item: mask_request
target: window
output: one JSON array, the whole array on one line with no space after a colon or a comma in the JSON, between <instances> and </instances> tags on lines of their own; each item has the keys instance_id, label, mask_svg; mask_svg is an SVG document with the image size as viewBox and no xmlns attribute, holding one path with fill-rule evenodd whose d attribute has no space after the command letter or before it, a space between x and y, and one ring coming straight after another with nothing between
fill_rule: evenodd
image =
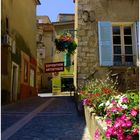
<instances>
[{"instance_id":1,"label":"window","mask_svg":"<svg viewBox=\"0 0 140 140\"><path fill-rule=\"evenodd\" d=\"M133 65L133 52L132 35L132 27L130 26L120 25L122 26L112 26L112 30L113 42L113 59L114 65L120 65L118 66L123 65Z\"/></svg>"},{"instance_id":2,"label":"window","mask_svg":"<svg viewBox=\"0 0 140 140\"><path fill-rule=\"evenodd\" d=\"M98 24L98 30L99 48L99 58L100 66L129 66L136 65L138 61L139 63L138 55L139 57L138 48L138 32L139 28L138 26L138 22L128 23L123 23L125 22L119 23L112 23L108 21L99 21Z\"/></svg>"},{"instance_id":3,"label":"window","mask_svg":"<svg viewBox=\"0 0 140 140\"><path fill-rule=\"evenodd\" d=\"M31 87L35 87L35 71L32 67L30 70L30 85Z\"/></svg>"},{"instance_id":4,"label":"window","mask_svg":"<svg viewBox=\"0 0 140 140\"><path fill-rule=\"evenodd\" d=\"M28 80L28 63L25 59L24 62L24 82L26 82L27 84Z\"/></svg>"}]
</instances>

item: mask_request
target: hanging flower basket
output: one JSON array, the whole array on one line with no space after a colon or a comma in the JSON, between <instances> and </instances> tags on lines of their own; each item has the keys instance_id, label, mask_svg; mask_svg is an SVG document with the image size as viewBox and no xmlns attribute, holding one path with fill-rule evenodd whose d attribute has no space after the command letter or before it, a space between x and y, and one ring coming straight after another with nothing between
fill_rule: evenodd
<instances>
[{"instance_id":1,"label":"hanging flower basket","mask_svg":"<svg viewBox=\"0 0 140 140\"><path fill-rule=\"evenodd\" d=\"M77 46L77 45L73 38L70 34L63 34L65 35L61 35L59 38L55 39L56 49L60 52L66 52L70 54L73 54Z\"/></svg>"}]
</instances>

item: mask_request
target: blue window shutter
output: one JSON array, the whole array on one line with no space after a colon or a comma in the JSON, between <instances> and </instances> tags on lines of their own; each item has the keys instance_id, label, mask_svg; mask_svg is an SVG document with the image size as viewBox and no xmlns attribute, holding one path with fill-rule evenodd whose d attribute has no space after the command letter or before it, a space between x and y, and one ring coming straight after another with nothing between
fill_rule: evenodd
<instances>
[{"instance_id":1,"label":"blue window shutter","mask_svg":"<svg viewBox=\"0 0 140 140\"><path fill-rule=\"evenodd\" d=\"M139 22L135 22L134 25L134 49L136 56L136 64L139 65Z\"/></svg>"},{"instance_id":2,"label":"blue window shutter","mask_svg":"<svg viewBox=\"0 0 140 140\"><path fill-rule=\"evenodd\" d=\"M71 64L71 55L69 53L65 53L64 56L64 66L70 66Z\"/></svg>"},{"instance_id":3,"label":"blue window shutter","mask_svg":"<svg viewBox=\"0 0 140 140\"><path fill-rule=\"evenodd\" d=\"M113 56L112 41L112 27L111 22L105 21L101 22L103 21L99 21L98 24L98 30L99 46L99 55L100 65L103 66L112 66L113 64Z\"/></svg>"}]
</instances>

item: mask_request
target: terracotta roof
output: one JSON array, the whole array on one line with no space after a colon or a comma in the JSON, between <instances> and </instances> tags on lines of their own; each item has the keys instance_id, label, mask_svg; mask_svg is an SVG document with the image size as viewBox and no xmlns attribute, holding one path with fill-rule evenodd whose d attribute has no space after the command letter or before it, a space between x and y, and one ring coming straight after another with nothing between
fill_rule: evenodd
<instances>
[{"instance_id":1,"label":"terracotta roof","mask_svg":"<svg viewBox=\"0 0 140 140\"><path fill-rule=\"evenodd\" d=\"M43 29L43 31L53 31L54 29L54 28L53 24L46 23L48 24L44 23L38 23L38 27L40 27L40 25Z\"/></svg>"},{"instance_id":2,"label":"terracotta roof","mask_svg":"<svg viewBox=\"0 0 140 140\"><path fill-rule=\"evenodd\" d=\"M74 20L68 20L70 21L66 21L56 22L52 22L53 25L58 25L69 24L74 23Z\"/></svg>"},{"instance_id":3,"label":"terracotta roof","mask_svg":"<svg viewBox=\"0 0 140 140\"><path fill-rule=\"evenodd\" d=\"M72 13L60 13L57 15L73 15L74 16L76 14Z\"/></svg>"}]
</instances>

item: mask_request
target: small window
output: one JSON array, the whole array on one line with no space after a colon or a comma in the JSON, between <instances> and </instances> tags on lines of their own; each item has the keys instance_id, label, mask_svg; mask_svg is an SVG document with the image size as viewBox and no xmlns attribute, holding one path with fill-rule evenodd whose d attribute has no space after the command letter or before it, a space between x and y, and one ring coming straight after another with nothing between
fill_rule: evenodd
<instances>
[{"instance_id":1,"label":"small window","mask_svg":"<svg viewBox=\"0 0 140 140\"><path fill-rule=\"evenodd\" d=\"M6 32L8 35L9 31L9 21L7 17L6 18Z\"/></svg>"},{"instance_id":2,"label":"small window","mask_svg":"<svg viewBox=\"0 0 140 140\"><path fill-rule=\"evenodd\" d=\"M113 43L113 50L114 54L113 59L114 57L113 61L114 59L114 65L119 65L117 66L124 65L133 65L133 51L132 36L132 27L130 26L120 25L122 26L114 26L112 27Z\"/></svg>"},{"instance_id":3,"label":"small window","mask_svg":"<svg viewBox=\"0 0 140 140\"><path fill-rule=\"evenodd\" d=\"M24 62L24 82L26 82L27 84L28 80L28 63L25 59Z\"/></svg>"}]
</instances>

